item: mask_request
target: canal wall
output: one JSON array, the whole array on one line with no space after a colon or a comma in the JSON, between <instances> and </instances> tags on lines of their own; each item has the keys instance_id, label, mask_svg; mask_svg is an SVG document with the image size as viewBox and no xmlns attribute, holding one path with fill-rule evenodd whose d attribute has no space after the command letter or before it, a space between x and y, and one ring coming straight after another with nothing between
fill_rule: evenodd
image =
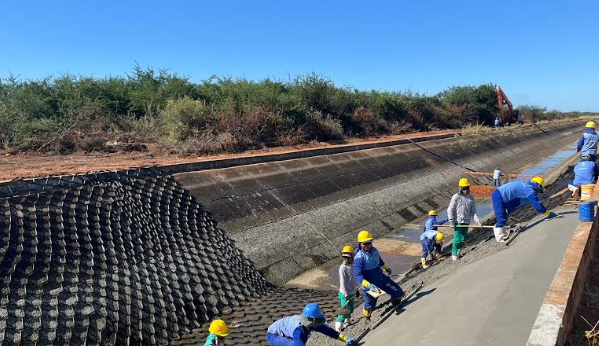
<instances>
[{"instance_id":1,"label":"canal wall","mask_svg":"<svg viewBox=\"0 0 599 346\"><path fill-rule=\"evenodd\" d=\"M355 150L316 156L175 174L175 178L201 202L239 246L272 283L282 284L302 272L336 257L342 245L355 243L356 233L367 228L376 238L386 234L434 209L446 204L455 190L456 183L465 170L490 171L497 166L506 171L518 171L525 165L548 156L568 145L573 145L584 124L581 120L499 130L480 135L446 138L363 149L356 145Z\"/></svg>"}]
</instances>

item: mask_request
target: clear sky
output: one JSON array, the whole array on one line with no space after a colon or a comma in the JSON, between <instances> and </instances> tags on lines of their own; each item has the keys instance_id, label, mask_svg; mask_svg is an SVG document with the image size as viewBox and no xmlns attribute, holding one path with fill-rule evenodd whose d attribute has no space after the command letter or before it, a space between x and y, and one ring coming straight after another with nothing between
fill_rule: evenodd
<instances>
[{"instance_id":1,"label":"clear sky","mask_svg":"<svg viewBox=\"0 0 599 346\"><path fill-rule=\"evenodd\" d=\"M0 77L12 73L24 78L35 78L66 73L98 76L121 75L131 71L136 62L143 67L166 68L197 81L216 75L257 79L268 77L284 79L309 72L316 72L331 78L335 83L364 89L405 90L434 94L452 85L475 85L488 82L500 84L515 104L533 104L561 110L599 111L599 0L515 0L493 1L482 0L340 1L327 0L163 1L116 1L0 0Z\"/></svg>"}]
</instances>

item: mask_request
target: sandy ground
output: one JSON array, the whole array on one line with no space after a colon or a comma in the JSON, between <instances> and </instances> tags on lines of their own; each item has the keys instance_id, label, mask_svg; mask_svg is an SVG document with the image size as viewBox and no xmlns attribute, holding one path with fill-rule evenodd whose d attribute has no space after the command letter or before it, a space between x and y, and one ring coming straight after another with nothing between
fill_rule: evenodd
<instances>
[{"instance_id":1,"label":"sandy ground","mask_svg":"<svg viewBox=\"0 0 599 346\"><path fill-rule=\"evenodd\" d=\"M335 143L314 142L303 145L260 149L237 154L224 154L198 157L190 156L179 156L164 152L109 153L95 153L91 154L77 153L70 155L44 155L32 154L10 155L6 154L0 158L0 181L7 181L22 178L44 177L50 175L68 175L95 171L118 170L139 167L171 165L183 163L207 161L221 159L275 154L319 148L340 147L358 144L377 143L409 138L419 138L460 132L460 130L442 130L366 139L349 139L341 144Z\"/></svg>"}]
</instances>

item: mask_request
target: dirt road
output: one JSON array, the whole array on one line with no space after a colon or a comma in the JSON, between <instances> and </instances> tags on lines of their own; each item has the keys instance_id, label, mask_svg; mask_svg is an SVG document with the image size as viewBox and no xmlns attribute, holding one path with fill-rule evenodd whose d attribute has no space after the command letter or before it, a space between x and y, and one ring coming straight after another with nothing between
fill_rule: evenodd
<instances>
[{"instance_id":1,"label":"dirt road","mask_svg":"<svg viewBox=\"0 0 599 346\"><path fill-rule=\"evenodd\" d=\"M211 160L276 154L320 148L331 148L349 146L359 144L380 143L405 139L423 138L434 136L462 132L459 130L442 130L366 139L354 139L348 140L341 144L333 143L315 142L303 145L285 147L267 148L235 154L227 154L196 157L198 156L180 156L165 152L110 153L95 153L91 154L77 153L70 155L38 155L34 154L8 155L0 157L0 181L7 181L22 178L44 177L50 175L68 175L94 171L117 170L139 167L152 166L160 166L194 162L210 161Z\"/></svg>"}]
</instances>

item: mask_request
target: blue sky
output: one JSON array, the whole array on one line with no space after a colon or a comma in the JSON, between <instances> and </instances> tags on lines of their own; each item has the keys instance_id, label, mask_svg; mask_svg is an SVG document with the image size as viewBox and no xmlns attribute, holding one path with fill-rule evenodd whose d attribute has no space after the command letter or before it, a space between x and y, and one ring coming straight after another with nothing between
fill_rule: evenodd
<instances>
[{"instance_id":1,"label":"blue sky","mask_svg":"<svg viewBox=\"0 0 599 346\"><path fill-rule=\"evenodd\" d=\"M488 82L500 84L515 104L533 104L561 110L599 111L599 0L550 1L530 0L479 1L424 0L402 1L287 1L283 0L211 1L105 1L7 0L0 3L0 77L12 73L24 78L35 78L66 73L98 76L121 75L131 71L136 62L143 67L167 68L198 81L216 75L261 79L267 77L284 79L313 71L331 78L336 84L356 87L360 89L405 90L434 94L452 85L475 85Z\"/></svg>"}]
</instances>

